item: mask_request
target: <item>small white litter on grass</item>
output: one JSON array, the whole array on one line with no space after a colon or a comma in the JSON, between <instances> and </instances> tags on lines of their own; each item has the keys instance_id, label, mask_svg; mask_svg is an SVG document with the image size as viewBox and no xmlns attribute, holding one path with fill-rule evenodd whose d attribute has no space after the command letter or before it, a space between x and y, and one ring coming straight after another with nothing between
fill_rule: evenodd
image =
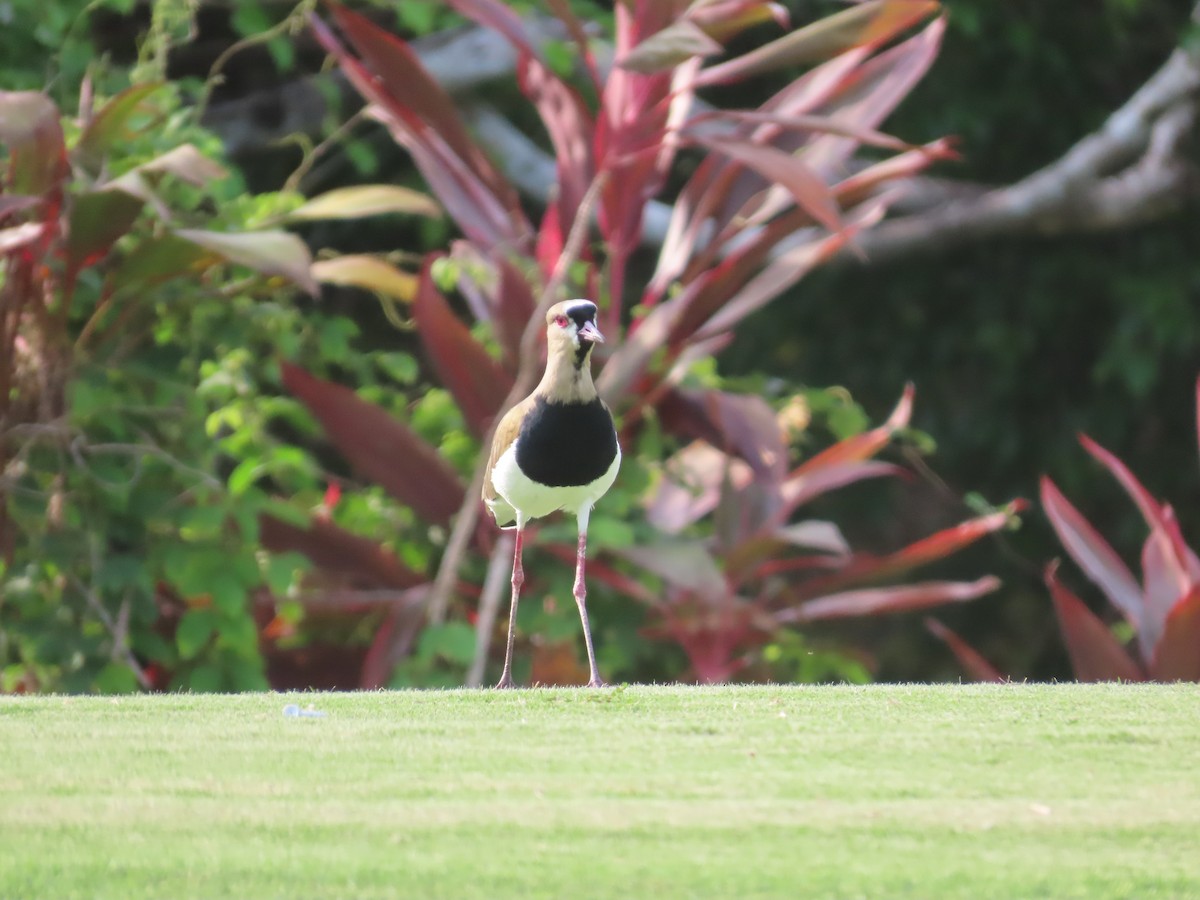
<instances>
[{"instance_id":1,"label":"small white litter on grass","mask_svg":"<svg viewBox=\"0 0 1200 900\"><path fill-rule=\"evenodd\" d=\"M302 709L298 704L288 704L283 709L283 713L284 717L302 717L317 718L326 716L325 712L317 710L310 706Z\"/></svg>"}]
</instances>

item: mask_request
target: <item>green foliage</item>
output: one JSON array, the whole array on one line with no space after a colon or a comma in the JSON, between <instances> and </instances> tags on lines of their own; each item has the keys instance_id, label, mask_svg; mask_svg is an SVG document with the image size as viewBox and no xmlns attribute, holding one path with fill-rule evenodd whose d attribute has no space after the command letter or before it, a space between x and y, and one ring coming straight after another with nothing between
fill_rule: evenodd
<instances>
[{"instance_id":1,"label":"green foliage","mask_svg":"<svg viewBox=\"0 0 1200 900\"><path fill-rule=\"evenodd\" d=\"M294 237L270 231L249 232L299 204L299 197L246 194L238 179L223 175L213 138L190 124L173 90L140 85L98 105L85 129L65 120L66 141L57 136L57 110L32 94L0 94L0 122L8 139L0 163L38 195L36 204L6 211L0 233L19 236L35 225L52 238L33 253L28 240L13 245L0 262L0 295L16 326L0 367L7 389L0 407L0 545L8 550L0 582L0 668L4 690L116 691L140 686L232 691L267 687L255 614L263 599L293 593L307 564L296 554L271 555L258 539L261 515L297 515L271 495L276 490L315 506L327 477L312 455L275 436L280 429L313 430L309 415L291 398L268 396L277 386L276 353L306 354L317 360L347 360L355 325L319 310L304 310L279 292L287 278L311 285L307 253ZM64 163L37 175L30 147ZM375 369L370 357L352 361L367 375ZM52 199L65 192L65 207Z\"/></svg>"},{"instance_id":2,"label":"green foliage","mask_svg":"<svg viewBox=\"0 0 1200 900\"><path fill-rule=\"evenodd\" d=\"M118 13L129 13L134 0L66 0L50 4L27 0L9 0L0 11L0 84L7 90L40 90L48 85L53 95L67 108L71 108L84 74L95 65L95 56L88 31L87 12L91 10L111 10Z\"/></svg>"}]
</instances>

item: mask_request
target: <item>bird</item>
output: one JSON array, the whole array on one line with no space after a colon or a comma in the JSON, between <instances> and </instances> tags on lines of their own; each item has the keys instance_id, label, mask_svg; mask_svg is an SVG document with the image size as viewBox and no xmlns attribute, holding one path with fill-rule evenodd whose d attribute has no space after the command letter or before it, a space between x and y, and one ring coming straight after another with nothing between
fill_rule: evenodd
<instances>
[{"instance_id":1,"label":"bird","mask_svg":"<svg viewBox=\"0 0 1200 900\"><path fill-rule=\"evenodd\" d=\"M507 646L503 671L496 688L513 688L511 671L517 610L524 574L522 561L524 528L528 522L560 510L576 515L578 530L575 578L573 592L583 629L590 672L589 687L605 686L598 672L586 605L585 561L588 524L593 505L611 488L621 463L621 451L610 410L597 393L591 374L591 356L595 345L606 341L596 325L597 305L586 299L573 299L556 303L546 312L547 358L544 376L530 395L507 412L497 423L485 471L482 496L498 527L515 531Z\"/></svg>"}]
</instances>

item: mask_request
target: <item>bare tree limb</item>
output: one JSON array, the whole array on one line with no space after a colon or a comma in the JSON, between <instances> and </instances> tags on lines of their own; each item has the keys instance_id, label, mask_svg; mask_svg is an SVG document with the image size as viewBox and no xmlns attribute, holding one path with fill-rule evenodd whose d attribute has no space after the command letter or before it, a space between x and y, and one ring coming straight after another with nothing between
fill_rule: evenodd
<instances>
[{"instance_id":1,"label":"bare tree limb","mask_svg":"<svg viewBox=\"0 0 1200 900\"><path fill-rule=\"evenodd\" d=\"M941 250L998 235L1025 234L1055 235L1113 230L1163 219L1200 199L1200 170L1187 158L1185 145L1196 124L1200 99L1200 60L1180 46L1165 63L1098 131L1081 139L1063 157L1014 184L943 204L921 213L888 220L859 236L858 247L873 265L927 250Z\"/></svg>"}]
</instances>

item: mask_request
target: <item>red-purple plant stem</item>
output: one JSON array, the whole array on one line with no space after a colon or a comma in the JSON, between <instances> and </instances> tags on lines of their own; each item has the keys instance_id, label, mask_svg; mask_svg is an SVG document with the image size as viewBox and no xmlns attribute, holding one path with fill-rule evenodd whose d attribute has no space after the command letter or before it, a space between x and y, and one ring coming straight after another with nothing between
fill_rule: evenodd
<instances>
[{"instance_id":1,"label":"red-purple plant stem","mask_svg":"<svg viewBox=\"0 0 1200 900\"><path fill-rule=\"evenodd\" d=\"M522 335L520 346L520 364L516 379L499 413L488 429L481 446L490 447L496 426L503 412L525 397L535 385L541 365L538 343L546 310L557 301L559 292L581 250L593 210L608 177L607 171L597 173L582 200L575 220L551 278L541 293L538 304ZM465 553L477 523L486 468L487 454L482 452L461 507L456 517L431 590L425 600L425 616L413 616L393 641L387 661L388 672L408 654L417 634L426 621L437 623L444 620L450 597Z\"/></svg>"}]
</instances>

